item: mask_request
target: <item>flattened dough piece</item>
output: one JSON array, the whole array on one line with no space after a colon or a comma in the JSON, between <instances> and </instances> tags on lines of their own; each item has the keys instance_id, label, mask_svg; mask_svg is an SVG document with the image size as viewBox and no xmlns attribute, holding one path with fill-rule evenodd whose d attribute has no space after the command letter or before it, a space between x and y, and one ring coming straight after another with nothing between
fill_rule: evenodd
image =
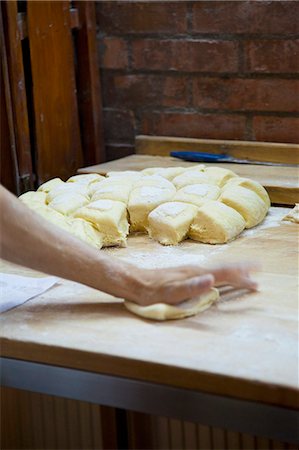
<instances>
[{"instance_id":1,"label":"flattened dough piece","mask_svg":"<svg viewBox=\"0 0 299 450\"><path fill-rule=\"evenodd\" d=\"M295 223L299 223L299 204L297 203L296 203L293 209L285 216L284 216L282 220L285 221L290 221Z\"/></svg>"},{"instance_id":2,"label":"flattened dough piece","mask_svg":"<svg viewBox=\"0 0 299 450\"><path fill-rule=\"evenodd\" d=\"M117 245L122 246L126 246L126 239L129 228L127 217L127 212L125 204L119 201L107 200L97 200L79 209L74 213L74 217L83 219L88 221L102 234L103 246L112 246Z\"/></svg>"},{"instance_id":3,"label":"flattened dough piece","mask_svg":"<svg viewBox=\"0 0 299 450\"><path fill-rule=\"evenodd\" d=\"M225 243L235 238L242 232L245 227L245 221L241 215L234 209L218 201L205 202L201 207L198 208L197 214L194 220L191 224L189 233L189 237L194 240L205 243L216 244Z\"/></svg>"},{"instance_id":4,"label":"flattened dough piece","mask_svg":"<svg viewBox=\"0 0 299 450\"><path fill-rule=\"evenodd\" d=\"M135 303L131 302L125 300L124 305L129 311L141 317L148 319L160 321L179 319L181 319L195 315L207 309L215 302L219 299L219 291L215 288L211 288L208 292L174 306L162 303L159 303L147 306L141 306Z\"/></svg>"},{"instance_id":5,"label":"flattened dough piece","mask_svg":"<svg viewBox=\"0 0 299 450\"><path fill-rule=\"evenodd\" d=\"M215 185L207 184L191 184L193 185L188 185L178 190L174 197L173 201L177 201L189 203L198 206L200 206L207 201L212 200L217 200L221 193L221 191L219 187Z\"/></svg>"},{"instance_id":6,"label":"flattened dough piece","mask_svg":"<svg viewBox=\"0 0 299 450\"><path fill-rule=\"evenodd\" d=\"M266 190L261 184L254 180L246 178L240 177L233 177L224 185L223 190L224 191L226 189L235 185L241 186L250 190L256 193L265 203L268 208L272 205L271 204L269 196Z\"/></svg>"},{"instance_id":7,"label":"flattened dough piece","mask_svg":"<svg viewBox=\"0 0 299 450\"><path fill-rule=\"evenodd\" d=\"M128 205L128 209L130 220L130 231L146 231L148 224L148 216L151 211L161 204L166 202L171 201L176 191L173 185L172 187L171 183L166 180L163 180L170 184L170 188L161 187L153 186L141 186L133 189L130 194Z\"/></svg>"},{"instance_id":8,"label":"flattened dough piece","mask_svg":"<svg viewBox=\"0 0 299 450\"><path fill-rule=\"evenodd\" d=\"M231 170L219 167L207 167L204 171L205 174L212 180L214 184L216 184L220 187L224 186L224 184L228 182L231 178L236 177L237 177L237 174L232 171Z\"/></svg>"},{"instance_id":9,"label":"flattened dough piece","mask_svg":"<svg viewBox=\"0 0 299 450\"><path fill-rule=\"evenodd\" d=\"M250 228L255 226L261 222L265 217L267 213L268 208L263 200L253 191L241 186L237 185L233 185L224 190L219 199L223 203L233 208L241 214L245 220L246 224L245 227Z\"/></svg>"},{"instance_id":10,"label":"flattened dough piece","mask_svg":"<svg viewBox=\"0 0 299 450\"><path fill-rule=\"evenodd\" d=\"M179 202L167 202L154 209L148 216L148 225L147 229L149 236L164 245L175 245L182 241L187 235L191 223L196 215L197 207L193 205Z\"/></svg>"},{"instance_id":11,"label":"flattened dough piece","mask_svg":"<svg viewBox=\"0 0 299 450\"><path fill-rule=\"evenodd\" d=\"M79 208L87 204L88 202L87 198L83 195L76 192L69 192L56 196L51 202L47 205L62 214L66 215L70 215Z\"/></svg>"},{"instance_id":12,"label":"flattened dough piece","mask_svg":"<svg viewBox=\"0 0 299 450\"><path fill-rule=\"evenodd\" d=\"M204 172L199 170L198 171L192 170L188 170L173 179L173 183L178 190L184 187L184 186L196 184L218 184Z\"/></svg>"}]
</instances>

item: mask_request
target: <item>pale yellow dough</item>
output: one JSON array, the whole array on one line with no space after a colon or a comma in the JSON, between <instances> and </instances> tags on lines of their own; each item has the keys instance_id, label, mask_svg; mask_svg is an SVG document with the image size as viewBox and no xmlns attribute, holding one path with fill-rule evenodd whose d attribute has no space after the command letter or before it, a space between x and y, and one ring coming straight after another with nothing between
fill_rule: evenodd
<instances>
[{"instance_id":1,"label":"pale yellow dough","mask_svg":"<svg viewBox=\"0 0 299 450\"><path fill-rule=\"evenodd\" d=\"M84 184L78 183L73 183L69 182L71 183L63 183L56 186L50 190L47 194L46 202L49 203L55 199L57 197L63 194L65 194L69 193L74 194L76 193L84 196L88 199L89 199L88 188L88 186Z\"/></svg>"},{"instance_id":2,"label":"pale yellow dough","mask_svg":"<svg viewBox=\"0 0 299 450\"><path fill-rule=\"evenodd\" d=\"M195 218L191 224L189 234L191 239L205 243L216 244L225 243L237 237L245 228L245 221L241 215L232 208L218 201L205 202L201 207L199 207Z\"/></svg>"},{"instance_id":3,"label":"pale yellow dough","mask_svg":"<svg viewBox=\"0 0 299 450\"><path fill-rule=\"evenodd\" d=\"M147 175L145 176L152 175L158 175L171 181L177 176L184 172L186 168L180 167L167 167L163 168L159 167L151 167L153 168L148 168L141 171L142 176Z\"/></svg>"},{"instance_id":4,"label":"pale yellow dough","mask_svg":"<svg viewBox=\"0 0 299 450\"><path fill-rule=\"evenodd\" d=\"M67 183L80 183L88 185L92 184L95 182L99 182L105 179L106 178L96 173L93 173L89 174L83 174L75 175L71 177L67 180Z\"/></svg>"},{"instance_id":5,"label":"pale yellow dough","mask_svg":"<svg viewBox=\"0 0 299 450\"><path fill-rule=\"evenodd\" d=\"M199 170L198 171L192 170L188 170L173 179L172 181L175 186L178 190L184 187L184 186L196 184L217 184L215 181L204 172Z\"/></svg>"},{"instance_id":6,"label":"pale yellow dough","mask_svg":"<svg viewBox=\"0 0 299 450\"><path fill-rule=\"evenodd\" d=\"M238 176L234 172L228 169L223 168L219 167L207 167L204 171L205 174L212 180L213 180L213 183L218 185L219 187L223 187L228 181L229 180Z\"/></svg>"},{"instance_id":7,"label":"pale yellow dough","mask_svg":"<svg viewBox=\"0 0 299 450\"><path fill-rule=\"evenodd\" d=\"M135 303L125 300L124 305L129 311L141 317L153 320L162 321L187 318L185 317L193 316L207 309L215 302L219 299L219 291L215 288L213 288L206 293L192 299L186 301L174 306L162 303L158 303L147 306L141 306Z\"/></svg>"},{"instance_id":8,"label":"pale yellow dough","mask_svg":"<svg viewBox=\"0 0 299 450\"><path fill-rule=\"evenodd\" d=\"M109 179L105 180L101 183L96 183L96 189L93 194L91 198L92 202L97 200L104 199L108 199L113 200L120 201L127 205L130 193L132 189L131 184L126 182L122 182L117 176L116 179Z\"/></svg>"},{"instance_id":9,"label":"pale yellow dough","mask_svg":"<svg viewBox=\"0 0 299 450\"><path fill-rule=\"evenodd\" d=\"M99 249L103 247L103 238L101 233L89 222L83 219L79 218L69 218L68 223L70 228L69 232L83 241Z\"/></svg>"},{"instance_id":10,"label":"pale yellow dough","mask_svg":"<svg viewBox=\"0 0 299 450\"><path fill-rule=\"evenodd\" d=\"M224 190L219 199L222 202L239 212L244 218L246 223L245 227L248 228L255 226L263 220L266 215L268 210L267 206L260 196L253 191L241 186L233 184L233 185Z\"/></svg>"},{"instance_id":11,"label":"pale yellow dough","mask_svg":"<svg viewBox=\"0 0 299 450\"><path fill-rule=\"evenodd\" d=\"M284 221L288 221L296 223L299 223L299 204L297 203L296 203L293 209L285 216L284 216L282 220Z\"/></svg>"},{"instance_id":12,"label":"pale yellow dough","mask_svg":"<svg viewBox=\"0 0 299 450\"><path fill-rule=\"evenodd\" d=\"M59 178L54 178L40 185L37 191L41 191L47 193L51 190L59 185L61 185L65 183Z\"/></svg>"},{"instance_id":13,"label":"pale yellow dough","mask_svg":"<svg viewBox=\"0 0 299 450\"><path fill-rule=\"evenodd\" d=\"M97 200L79 209L74 213L74 217L83 219L93 224L93 225L102 235L103 246L112 246L117 245L122 246L126 246L126 239L129 228L126 207L124 203L118 201L108 200Z\"/></svg>"},{"instance_id":14,"label":"pale yellow dough","mask_svg":"<svg viewBox=\"0 0 299 450\"><path fill-rule=\"evenodd\" d=\"M233 177L224 185L223 190L224 191L228 188L238 185L248 189L256 193L264 202L268 209L271 205L271 204L269 196L265 188L259 183L257 181L246 178L240 177Z\"/></svg>"},{"instance_id":15,"label":"pale yellow dough","mask_svg":"<svg viewBox=\"0 0 299 450\"><path fill-rule=\"evenodd\" d=\"M217 200L221 193L221 191L219 187L215 185L207 184L193 184L185 186L177 191L175 195L173 200L192 204L198 206L200 206L207 201L212 200Z\"/></svg>"},{"instance_id":16,"label":"pale yellow dough","mask_svg":"<svg viewBox=\"0 0 299 450\"><path fill-rule=\"evenodd\" d=\"M25 204L30 207L32 205L30 204L35 204L39 205L46 204L46 192L42 191L27 191L27 192L23 194L18 197L20 201L21 201Z\"/></svg>"},{"instance_id":17,"label":"pale yellow dough","mask_svg":"<svg viewBox=\"0 0 299 450\"><path fill-rule=\"evenodd\" d=\"M177 244L187 237L190 225L196 215L197 207L193 205L179 202L167 202L154 209L148 216L148 224L147 229L149 236L164 245L175 245Z\"/></svg>"}]
</instances>

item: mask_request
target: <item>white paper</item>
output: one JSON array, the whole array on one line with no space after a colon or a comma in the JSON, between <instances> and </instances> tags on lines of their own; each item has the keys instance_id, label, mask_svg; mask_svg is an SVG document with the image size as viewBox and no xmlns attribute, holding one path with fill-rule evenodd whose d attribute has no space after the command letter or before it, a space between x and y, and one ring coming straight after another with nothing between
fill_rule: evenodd
<instances>
[{"instance_id":1,"label":"white paper","mask_svg":"<svg viewBox=\"0 0 299 450\"><path fill-rule=\"evenodd\" d=\"M0 313L20 305L32 298L41 294L54 285L59 280L55 277L49 276L40 278L26 277L12 274L0 273Z\"/></svg>"}]
</instances>

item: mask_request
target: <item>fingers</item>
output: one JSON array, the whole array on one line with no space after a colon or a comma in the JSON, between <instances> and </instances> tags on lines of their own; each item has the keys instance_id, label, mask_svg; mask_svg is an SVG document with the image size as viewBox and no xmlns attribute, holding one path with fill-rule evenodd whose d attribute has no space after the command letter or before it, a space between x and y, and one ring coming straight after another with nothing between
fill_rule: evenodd
<instances>
[{"instance_id":1,"label":"fingers","mask_svg":"<svg viewBox=\"0 0 299 450\"><path fill-rule=\"evenodd\" d=\"M213 274L205 274L205 275L194 277L190 279L185 280L174 286L166 294L166 298L165 302L171 304L177 304L182 302L186 300L197 296L202 294L211 288L214 284L215 280Z\"/></svg>"}]
</instances>

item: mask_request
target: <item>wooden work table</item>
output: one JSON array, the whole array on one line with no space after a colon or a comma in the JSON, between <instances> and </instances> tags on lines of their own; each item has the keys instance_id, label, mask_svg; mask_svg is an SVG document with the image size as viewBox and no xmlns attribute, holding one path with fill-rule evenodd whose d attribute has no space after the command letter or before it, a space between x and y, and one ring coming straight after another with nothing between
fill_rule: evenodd
<instances>
[{"instance_id":1,"label":"wooden work table","mask_svg":"<svg viewBox=\"0 0 299 450\"><path fill-rule=\"evenodd\" d=\"M126 311L122 300L69 281L61 280L51 290L0 316L2 360L23 361L76 371L76 377L85 373L111 377L115 380L128 380L139 385L134 392L129 384L130 398L141 399L135 410L157 414L172 414L164 410L164 402L147 397L144 408L139 406L145 397L141 394L145 386L159 386L159 399L167 389L176 389L168 395L176 398L175 392L192 393L193 397L189 398L190 406L197 393L224 402L228 399L238 402L235 412L237 422L243 414L246 423L257 419L256 427L251 430L263 434L259 427L264 425L265 412L246 417L251 405L278 408L284 414L288 411L292 414L298 406L298 277L298 224L280 221L290 209L273 206L263 224L245 232L233 242L223 245L202 244L188 240L175 247L163 247L143 234L129 236L127 248L113 248L100 250L140 266L162 269L170 265L227 262L245 259L260 263L261 269L255 276L259 283L259 292L222 291L220 301L202 314L185 319L159 323L139 318ZM140 154L100 166L97 171L103 173L109 170L127 170L162 165L162 159L153 163L152 157L144 155L140 166ZM1 271L38 276L30 270L4 263ZM272 436L288 439L288 431L279 435L279 428L275 424L276 419L269 419ZM231 413L220 405L219 411L226 427ZM239 175L254 175L256 167L242 165L244 172ZM113 398L124 395L124 389L113 386ZM280 427L286 427L293 420L284 415ZM54 389L45 392L62 395L57 382ZM23 384L10 373L15 388ZM174 411L174 417L185 416L179 411L182 405ZM247 427L237 423L236 429L248 431ZM219 418L206 419L219 426ZM25 383L24 389L39 389ZM73 388L74 398L83 399ZM186 163L175 160L175 165L190 165ZM246 407L242 413L238 413L243 402ZM135 409L127 398L128 409ZM118 402L113 400L109 405L119 406ZM200 420L204 420L205 413L201 412ZM87 400L94 401L91 394Z\"/></svg>"}]
</instances>

